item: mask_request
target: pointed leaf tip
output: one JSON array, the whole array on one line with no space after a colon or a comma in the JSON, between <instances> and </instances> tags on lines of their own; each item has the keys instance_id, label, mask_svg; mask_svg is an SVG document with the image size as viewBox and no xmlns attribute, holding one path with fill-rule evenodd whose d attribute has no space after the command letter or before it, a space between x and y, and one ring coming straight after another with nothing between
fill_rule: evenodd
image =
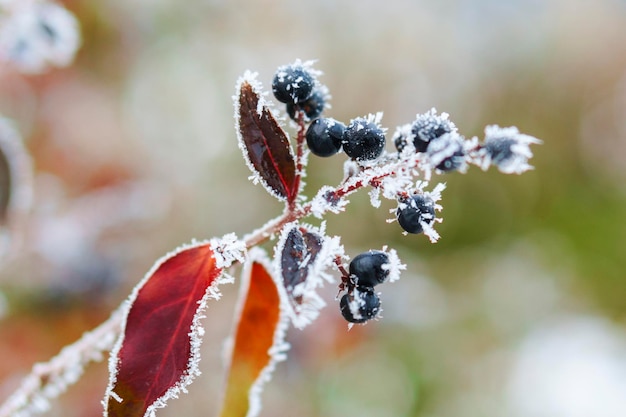
<instances>
[{"instance_id":1,"label":"pointed leaf tip","mask_svg":"<svg viewBox=\"0 0 626 417\"><path fill-rule=\"evenodd\" d=\"M235 113L239 142L248 166L269 192L280 200L293 201L297 195L296 184L296 168L292 149L287 134L282 128L261 96L259 83L250 75L240 80L238 96L235 103L236 109Z\"/></svg>"},{"instance_id":2,"label":"pointed leaf tip","mask_svg":"<svg viewBox=\"0 0 626 417\"><path fill-rule=\"evenodd\" d=\"M120 417L142 416L152 414L156 408L164 407L167 400L178 395L198 375L199 348L203 331L199 322L208 299L214 295L222 270L217 267L210 244L206 243L188 247L166 256L155 264L152 270L136 288L128 301L129 308L123 333L112 353L110 364L110 381L105 400L105 416Z\"/></svg>"}]
</instances>

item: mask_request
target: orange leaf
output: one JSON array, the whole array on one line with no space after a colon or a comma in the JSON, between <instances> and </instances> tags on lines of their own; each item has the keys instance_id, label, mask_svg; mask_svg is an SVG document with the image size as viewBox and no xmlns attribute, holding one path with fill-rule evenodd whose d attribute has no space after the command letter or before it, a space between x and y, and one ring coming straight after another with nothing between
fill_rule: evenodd
<instances>
[{"instance_id":1,"label":"orange leaf","mask_svg":"<svg viewBox=\"0 0 626 417\"><path fill-rule=\"evenodd\" d=\"M251 251L252 257L246 264L242 276L240 299L240 313L233 340L233 349L224 402L221 417L248 417L256 415L260 410L260 395L262 388L262 383L269 379L277 361L284 359L284 352L288 346L283 341L287 323L282 313L280 296L270 270L269 263L262 251Z\"/></svg>"}]
</instances>

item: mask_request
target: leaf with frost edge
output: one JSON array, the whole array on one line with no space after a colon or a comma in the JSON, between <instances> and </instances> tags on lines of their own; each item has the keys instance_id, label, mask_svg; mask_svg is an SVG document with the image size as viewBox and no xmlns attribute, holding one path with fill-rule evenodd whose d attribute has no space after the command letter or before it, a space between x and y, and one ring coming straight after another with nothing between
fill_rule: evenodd
<instances>
[{"instance_id":1,"label":"leaf with frost edge","mask_svg":"<svg viewBox=\"0 0 626 417\"><path fill-rule=\"evenodd\" d=\"M11 243L8 238L14 238L14 236L10 236L13 224L25 216L32 205L33 197L33 164L30 156L19 133L10 119L0 116L0 150L4 155L9 173L9 187L7 205L4 209L4 218L0 219L2 223L2 234L9 234L9 236L3 236L2 246L7 245ZM0 255L3 255L8 249L7 247L0 247Z\"/></svg>"},{"instance_id":2,"label":"leaf with frost edge","mask_svg":"<svg viewBox=\"0 0 626 417\"><path fill-rule=\"evenodd\" d=\"M235 129L238 140L238 145L243 155L246 164L252 173L250 178L254 184L261 183L269 193L280 201L286 201L290 195L281 196L275 189L271 187L255 167L249 157L247 147L241 132L240 125L241 118L240 115L240 99L241 89L244 83L248 83L258 98L257 108L256 110L259 117L261 117L264 111L268 112L285 135L288 145L289 143L289 134L283 129L283 125L280 118L275 116L273 111L271 103L266 101L264 97L267 93L263 92L262 85L257 79L258 73L246 70L243 75L237 80L236 87L237 94L233 96L234 106ZM295 158L292 147L289 145L288 150L294 163L294 173L296 169L295 164ZM293 190L295 196L299 195L299 190Z\"/></svg>"},{"instance_id":3,"label":"leaf with frost edge","mask_svg":"<svg viewBox=\"0 0 626 417\"><path fill-rule=\"evenodd\" d=\"M200 347L204 330L200 323L207 305L208 300L212 298L217 300L222 296L217 287L222 284L234 282L230 276L217 277L206 290L204 295L198 302L198 306L194 315L189 333L191 349L187 370L181 375L181 379L167 390L164 394L146 408L144 415L152 417L156 415L156 409L165 407L168 400L172 398L177 398L181 392L186 393L186 389L201 372L198 367L200 359ZM129 312L141 289L158 269L168 260L185 251L204 246L209 245L216 262L216 268L221 269L229 265L227 258L221 258L222 267L218 266L220 259L214 255L219 252L228 253L230 257L244 256L240 253L236 253L236 249L231 249L234 245L233 238L234 234L230 234L221 239L213 239L209 241L201 241L183 245L168 253L156 261L153 266L135 288L120 309L125 318L128 317ZM123 320L120 335L111 352L109 363L109 382L102 403L104 407L103 417L108 417L108 403L110 398L119 402L123 401L113 390L117 380L118 366L119 360L118 356L123 344L127 319Z\"/></svg>"},{"instance_id":4,"label":"leaf with frost edge","mask_svg":"<svg viewBox=\"0 0 626 417\"><path fill-rule=\"evenodd\" d=\"M280 279L278 287L282 299L286 300L284 307L294 327L302 329L315 320L318 316L320 311L326 304L322 298L317 294L316 290L324 285L324 282L335 283L335 278L325 271L330 267L335 268L334 259L338 257L344 257L344 249L338 236L328 237L325 233L325 222L322 222L320 228L296 221L286 224L283 228L274 250L274 256L273 267ZM302 302L296 305L291 301L292 299L284 285L282 278L281 257L289 232L295 227L303 228L310 233L314 233L320 236L322 241L321 248L314 262L309 265L309 271L306 280L295 287L302 296Z\"/></svg>"},{"instance_id":5,"label":"leaf with frost edge","mask_svg":"<svg viewBox=\"0 0 626 417\"><path fill-rule=\"evenodd\" d=\"M289 326L289 319L286 308L286 293L281 292L282 282L281 278L274 268L265 251L257 247L253 247L248 253L241 276L242 277L239 291L238 302L235 312L235 327L233 333L226 342L228 351L234 350L234 340L239 322L244 309L248 290L250 284L252 264L256 262L263 266L268 274L272 279L276 287L280 303L279 308L279 316L276 328L274 332L274 337L272 346L268 352L270 360L266 366L262 369L257 378L250 388L248 394L249 407L246 417L255 417L261 412L261 395L263 390L264 384L271 380L271 376L277 364L285 360L290 346L285 340L286 332Z\"/></svg>"}]
</instances>

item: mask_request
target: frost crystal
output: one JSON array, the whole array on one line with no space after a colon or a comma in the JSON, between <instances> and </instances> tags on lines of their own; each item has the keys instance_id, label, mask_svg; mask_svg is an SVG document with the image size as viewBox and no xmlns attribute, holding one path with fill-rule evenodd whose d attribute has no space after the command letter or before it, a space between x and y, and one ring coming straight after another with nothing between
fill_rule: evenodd
<instances>
[{"instance_id":1,"label":"frost crystal","mask_svg":"<svg viewBox=\"0 0 626 417\"><path fill-rule=\"evenodd\" d=\"M512 127L502 128L496 125L490 125L485 128L485 140L483 146L477 153L476 163L485 171L492 164L497 166L500 171L507 174L515 173L520 174L533 168L527 161L534 155L530 149L530 144L539 144L543 142L534 137L520 133L516 127Z\"/></svg>"},{"instance_id":2,"label":"frost crystal","mask_svg":"<svg viewBox=\"0 0 626 417\"><path fill-rule=\"evenodd\" d=\"M428 145L426 152L430 163L432 167L444 172L453 171L458 171L462 173L466 173L468 165L465 159L464 144L463 138L458 133L446 133L432 140Z\"/></svg>"},{"instance_id":3,"label":"frost crystal","mask_svg":"<svg viewBox=\"0 0 626 417\"><path fill-rule=\"evenodd\" d=\"M10 6L9 14L2 17L0 32L0 58L11 62L20 70L27 73L39 73L47 69L49 65L62 67L71 63L80 44L80 38L78 24L74 16L64 8L52 2L29 2L19 4L16 2Z\"/></svg>"},{"instance_id":4,"label":"frost crystal","mask_svg":"<svg viewBox=\"0 0 626 417\"><path fill-rule=\"evenodd\" d=\"M216 262L216 266L219 268L226 268L236 261L243 262L245 261L246 245L244 241L238 239L234 233L224 235L221 239L215 238L211 239L210 242Z\"/></svg>"},{"instance_id":5,"label":"frost crystal","mask_svg":"<svg viewBox=\"0 0 626 417\"><path fill-rule=\"evenodd\" d=\"M383 265L382 268L389 271L388 280L390 282L395 282L400 278L401 270L406 270L406 265L401 262L398 256L396 251L393 249L389 249L389 251L385 245L382 250L388 254L389 262Z\"/></svg>"},{"instance_id":6,"label":"frost crystal","mask_svg":"<svg viewBox=\"0 0 626 417\"><path fill-rule=\"evenodd\" d=\"M414 139L414 143L415 147L418 152L425 152L430 142L446 133L456 133L457 131L455 124L448 119L449 115L446 113L442 113L438 116L436 109L432 108L431 110L423 114L418 114L415 120L411 126L411 132Z\"/></svg>"},{"instance_id":7,"label":"frost crystal","mask_svg":"<svg viewBox=\"0 0 626 417\"><path fill-rule=\"evenodd\" d=\"M334 213L339 213L345 210L345 206L350 202L344 198L338 197L335 188L328 186L322 186L317 194L312 200L310 206L311 215L321 219L325 213L329 212Z\"/></svg>"}]
</instances>

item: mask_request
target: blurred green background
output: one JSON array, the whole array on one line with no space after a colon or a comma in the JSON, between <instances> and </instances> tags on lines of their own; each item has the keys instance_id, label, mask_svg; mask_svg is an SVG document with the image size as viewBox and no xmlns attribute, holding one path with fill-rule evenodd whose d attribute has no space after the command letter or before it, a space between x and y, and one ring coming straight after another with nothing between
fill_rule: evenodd
<instances>
[{"instance_id":1,"label":"blurred green background","mask_svg":"<svg viewBox=\"0 0 626 417\"><path fill-rule=\"evenodd\" d=\"M385 245L395 248L408 268L400 281L382 286L383 320L348 331L338 311L334 286L324 289L329 305L316 323L303 331L289 331L292 348L288 361L279 365L263 396L263 416L336 417L502 417L619 417L626 408L626 4L623 0L531 0L279 1L69 0L64 3L82 23L83 45L73 66L29 77L4 69L0 75L0 113L16 121L35 164L35 205L22 232L22 244L0 273L0 402L13 390L35 361L44 361L108 316L157 258L182 243L232 232L243 235L281 212L281 206L251 181L236 144L232 103L235 81L248 68L267 86L276 67L299 58L315 60L333 97L327 114L342 121L383 110L383 125L391 130L433 107L448 113L464 136L482 136L485 125L513 126L543 140L544 145L533 147L535 170L518 177L473 168L466 174L446 175L439 243L430 244L424 236L403 236L397 224L385 223L394 204L386 200L380 209L371 208L366 191L354 197L345 214L327 217L327 233L341 236L349 256ZM223 301L209 308L201 376L183 399L173 401L159 416L216 416L222 379L222 340L228 333L237 286L227 286ZM49 415L98 416L106 382L106 364L90 366L83 380L56 403ZM328 159L310 158L306 194L341 180L344 154Z\"/></svg>"}]
</instances>

